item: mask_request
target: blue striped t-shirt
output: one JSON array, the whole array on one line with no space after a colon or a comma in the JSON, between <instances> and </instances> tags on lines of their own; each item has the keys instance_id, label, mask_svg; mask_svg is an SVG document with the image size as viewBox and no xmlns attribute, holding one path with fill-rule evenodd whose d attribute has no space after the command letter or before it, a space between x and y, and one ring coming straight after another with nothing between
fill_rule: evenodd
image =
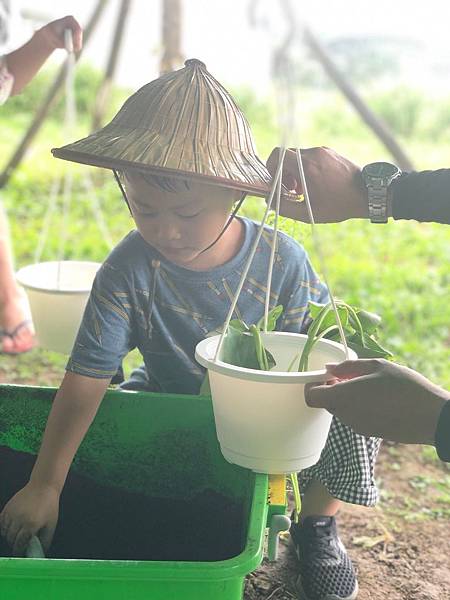
<instances>
[{"instance_id":1,"label":"blue striped t-shirt","mask_svg":"<svg viewBox=\"0 0 450 600\"><path fill-rule=\"evenodd\" d=\"M141 237L137 231L132 231L116 246L97 273L76 341L66 370L96 378L110 378L115 374L125 355L136 347L141 353L153 387L163 392L197 394L206 372L194 359L195 346L203 339L221 331L229 308L258 229L258 224L243 217L245 232L243 245L237 254L227 263L208 271L192 271L169 262ZM282 303L284 311L277 324L278 331L302 332L306 324L308 301L327 302L327 292L312 268L304 248L287 235L279 232L273 272L270 308ZM238 302L234 317L242 319L249 325L258 321L264 313L265 293L273 230L266 226Z\"/></svg>"}]
</instances>

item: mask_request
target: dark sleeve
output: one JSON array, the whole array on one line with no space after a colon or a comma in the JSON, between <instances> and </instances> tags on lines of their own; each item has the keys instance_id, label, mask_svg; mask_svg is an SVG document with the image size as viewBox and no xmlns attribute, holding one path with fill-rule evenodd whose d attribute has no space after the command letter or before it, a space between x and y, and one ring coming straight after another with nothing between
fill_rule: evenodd
<instances>
[{"instance_id":1,"label":"dark sleeve","mask_svg":"<svg viewBox=\"0 0 450 600\"><path fill-rule=\"evenodd\" d=\"M393 197L392 210L394 219L411 219L424 222L434 222L450 224L450 169L438 169L440 170L405 173L400 177L394 180L391 185Z\"/></svg>"},{"instance_id":2,"label":"dark sleeve","mask_svg":"<svg viewBox=\"0 0 450 600\"><path fill-rule=\"evenodd\" d=\"M438 455L441 460L446 462L450 462L450 400L445 403L441 412L436 431L435 440L435 444Z\"/></svg>"}]
</instances>

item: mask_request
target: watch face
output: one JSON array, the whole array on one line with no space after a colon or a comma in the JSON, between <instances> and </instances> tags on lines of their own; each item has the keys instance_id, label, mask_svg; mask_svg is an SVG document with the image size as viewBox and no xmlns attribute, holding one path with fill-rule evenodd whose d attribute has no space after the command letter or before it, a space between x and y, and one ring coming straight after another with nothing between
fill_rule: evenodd
<instances>
[{"instance_id":1,"label":"watch face","mask_svg":"<svg viewBox=\"0 0 450 600\"><path fill-rule=\"evenodd\" d=\"M389 178L399 173L399 168L391 163L385 162L374 162L376 163L371 163L365 166L363 170L365 174L371 177L385 178Z\"/></svg>"}]
</instances>

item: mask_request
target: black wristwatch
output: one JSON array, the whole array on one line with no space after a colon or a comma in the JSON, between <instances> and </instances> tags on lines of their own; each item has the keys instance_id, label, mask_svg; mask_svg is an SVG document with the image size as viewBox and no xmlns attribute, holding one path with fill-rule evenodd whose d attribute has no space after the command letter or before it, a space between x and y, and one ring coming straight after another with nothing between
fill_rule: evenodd
<instances>
[{"instance_id":1,"label":"black wristwatch","mask_svg":"<svg viewBox=\"0 0 450 600\"><path fill-rule=\"evenodd\" d=\"M387 223L388 219L388 191L390 183L401 174L400 169L395 165L385 162L376 162L366 165L362 170L362 175L364 183L368 191L368 201L369 217L372 223Z\"/></svg>"}]
</instances>

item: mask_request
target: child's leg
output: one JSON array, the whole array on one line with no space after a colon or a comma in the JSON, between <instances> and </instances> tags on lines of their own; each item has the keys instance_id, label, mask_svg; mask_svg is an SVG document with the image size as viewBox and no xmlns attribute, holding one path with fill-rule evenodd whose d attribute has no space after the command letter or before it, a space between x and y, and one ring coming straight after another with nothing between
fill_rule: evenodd
<instances>
[{"instance_id":1,"label":"child's leg","mask_svg":"<svg viewBox=\"0 0 450 600\"><path fill-rule=\"evenodd\" d=\"M374 474L375 464L381 442L380 438L367 437L354 433L352 429L340 422L337 418L333 418L330 430L325 447L317 464L299 474L300 489L305 495L305 514L323 514L314 511L312 500L317 496L321 507L329 499L330 505L333 499L369 507L377 504L378 494Z\"/></svg>"},{"instance_id":2,"label":"child's leg","mask_svg":"<svg viewBox=\"0 0 450 600\"><path fill-rule=\"evenodd\" d=\"M336 600L353 600L357 597L358 587L356 576L352 563L338 535L335 516L342 501L367 506L373 506L379 497L374 478L374 466L380 443L379 438L367 438L356 434L349 428L334 418L330 430L326 445L317 464L299 474L300 489L304 492L300 522L291 526L291 536L299 557L299 570L298 583L304 597L310 600L327 600L331 597Z\"/></svg>"},{"instance_id":3,"label":"child's leg","mask_svg":"<svg viewBox=\"0 0 450 600\"><path fill-rule=\"evenodd\" d=\"M318 479L312 479L309 484L302 499L301 520L312 515L335 516L339 509L341 504L341 501L335 498L330 494L325 486Z\"/></svg>"},{"instance_id":4,"label":"child's leg","mask_svg":"<svg viewBox=\"0 0 450 600\"><path fill-rule=\"evenodd\" d=\"M30 318L28 303L25 294L17 284L15 278L7 218L0 202L0 330L3 332L16 333L12 336L4 335L0 347L6 353L19 353L30 349L34 343L33 329L32 324L27 322Z\"/></svg>"}]
</instances>

